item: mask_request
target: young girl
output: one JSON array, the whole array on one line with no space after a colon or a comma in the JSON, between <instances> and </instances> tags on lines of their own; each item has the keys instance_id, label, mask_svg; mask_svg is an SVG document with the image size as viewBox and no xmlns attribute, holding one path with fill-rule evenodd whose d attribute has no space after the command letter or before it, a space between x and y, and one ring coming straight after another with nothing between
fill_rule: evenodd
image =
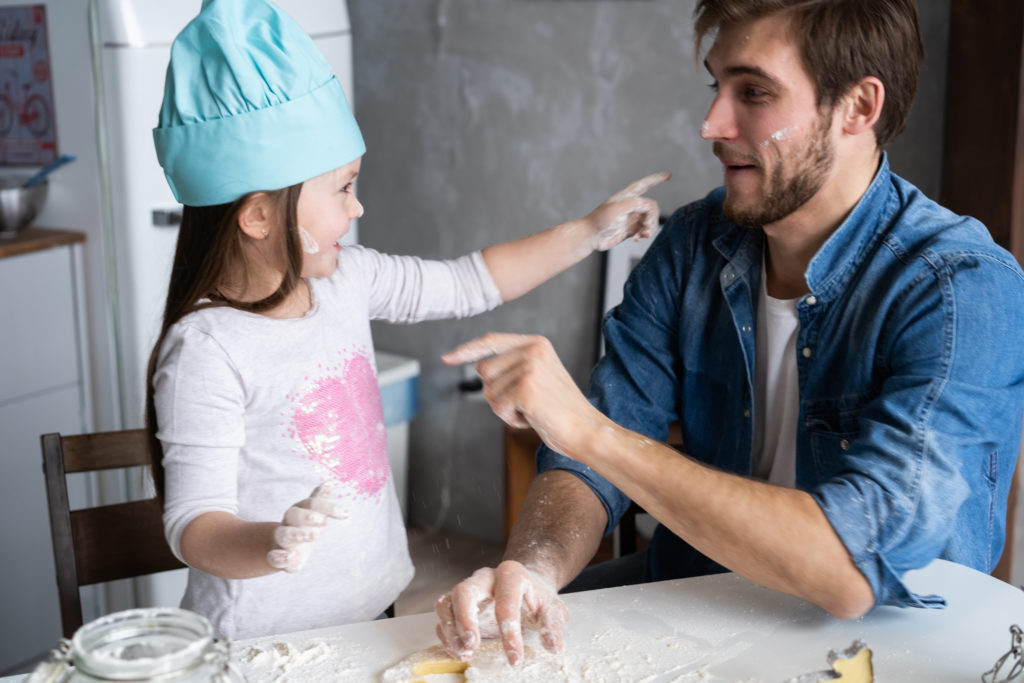
<instances>
[{"instance_id":1,"label":"young girl","mask_svg":"<svg viewBox=\"0 0 1024 683\"><path fill-rule=\"evenodd\" d=\"M413 575L402 518L389 468L369 320L405 322L474 315L521 295L598 248L606 249L629 236L649 235L656 227L657 205L641 195L667 173L641 179L581 219L450 261L432 262L337 243L364 209L352 191L366 147L340 87L310 37L267 0L204 0L201 12L174 41L155 141L158 157L176 198L185 205L161 332L150 359L147 414L157 486L164 499L166 535L173 551L191 567L183 606L207 616L221 636L236 639L373 619L395 600Z\"/></svg>"}]
</instances>

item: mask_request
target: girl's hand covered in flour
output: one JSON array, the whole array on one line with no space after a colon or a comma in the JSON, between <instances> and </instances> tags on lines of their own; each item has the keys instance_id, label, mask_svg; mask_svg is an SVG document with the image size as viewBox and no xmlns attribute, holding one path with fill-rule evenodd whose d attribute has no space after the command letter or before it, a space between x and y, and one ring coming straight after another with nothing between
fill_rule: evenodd
<instances>
[{"instance_id":1,"label":"girl's hand covered in flour","mask_svg":"<svg viewBox=\"0 0 1024 683\"><path fill-rule=\"evenodd\" d=\"M331 497L334 488L332 483L323 483L314 489L309 497L295 504L286 511L281 524L274 530L274 540L275 548L267 553L267 562L273 568L289 572L298 572L308 559L312 545L320 535L321 528L326 525L328 518L345 519L347 515Z\"/></svg>"},{"instance_id":2,"label":"girl's hand covered in flour","mask_svg":"<svg viewBox=\"0 0 1024 683\"><path fill-rule=\"evenodd\" d=\"M613 195L595 209L584 220L593 234L591 245L592 250L607 251L630 237L637 239L652 237L658 231L659 209L656 201L643 195L652 187L668 180L672 176L668 171L652 174L634 182L619 192Z\"/></svg>"},{"instance_id":3,"label":"girl's hand covered in flour","mask_svg":"<svg viewBox=\"0 0 1024 683\"><path fill-rule=\"evenodd\" d=\"M539 630L542 643L547 650L557 652L563 649L565 625L568 619L568 611L552 584L538 573L528 569L519 562L505 561L496 568L482 568L437 600L434 609L440 620L435 629L441 642L450 655L464 661L470 658L483 639L500 637L509 662L514 667L524 656L523 627Z\"/></svg>"},{"instance_id":4,"label":"girl's hand covered in flour","mask_svg":"<svg viewBox=\"0 0 1024 683\"><path fill-rule=\"evenodd\" d=\"M652 174L634 182L605 201L583 218L573 219L523 238L486 247L480 252L503 303L515 299L589 256L596 250L608 250L631 236L638 239L652 236L658 230L659 208L656 201L642 195L655 185L669 179L669 172Z\"/></svg>"}]
</instances>

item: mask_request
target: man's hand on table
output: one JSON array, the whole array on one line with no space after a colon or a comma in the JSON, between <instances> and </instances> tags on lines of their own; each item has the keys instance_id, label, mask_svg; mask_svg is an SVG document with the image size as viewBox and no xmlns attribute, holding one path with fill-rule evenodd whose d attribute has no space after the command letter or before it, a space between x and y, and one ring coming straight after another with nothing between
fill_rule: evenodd
<instances>
[{"instance_id":1,"label":"man's hand on table","mask_svg":"<svg viewBox=\"0 0 1024 683\"><path fill-rule=\"evenodd\" d=\"M514 561L504 561L496 568L482 568L437 600L435 608L439 621L436 627L438 637L450 655L462 660L468 660L483 639L500 637L509 662L513 667L524 658L523 626L540 631L542 645L549 651L557 652L562 650L568 611L551 582L539 574Z\"/></svg>"},{"instance_id":2,"label":"man's hand on table","mask_svg":"<svg viewBox=\"0 0 1024 683\"><path fill-rule=\"evenodd\" d=\"M490 333L466 343L443 355L441 360L451 365L473 362L484 384L484 395L497 416L513 427L532 427L550 447L571 457L581 437L608 420L588 402L558 358L549 340L543 337L512 334ZM436 601L435 608L439 621L436 630L442 643L451 656L467 661L483 639L500 637L509 662L513 665L523 661L523 627L539 630L543 647L554 652L562 650L568 611L556 592L555 567L546 570L544 565L506 560L497 567L480 569Z\"/></svg>"}]
</instances>

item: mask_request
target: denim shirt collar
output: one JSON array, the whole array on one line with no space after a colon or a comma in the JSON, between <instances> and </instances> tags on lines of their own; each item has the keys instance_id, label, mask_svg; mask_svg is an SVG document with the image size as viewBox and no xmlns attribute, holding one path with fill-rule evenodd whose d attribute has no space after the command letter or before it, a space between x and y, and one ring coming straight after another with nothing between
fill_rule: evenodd
<instances>
[{"instance_id":1,"label":"denim shirt collar","mask_svg":"<svg viewBox=\"0 0 1024 683\"><path fill-rule=\"evenodd\" d=\"M759 277L764 247L764 234L762 228L750 229L737 226L724 217L721 204L725 194L725 187L719 187L711 196L718 200L709 221L718 234L710 239L716 251L730 264L731 272L737 276L737 280L748 279L751 287L759 286Z\"/></svg>"},{"instance_id":2,"label":"denim shirt collar","mask_svg":"<svg viewBox=\"0 0 1024 683\"><path fill-rule=\"evenodd\" d=\"M811 260L805 273L805 279L811 292L822 302L832 300L844 290L861 263L884 234L877 226L886 225L899 206L892 190L891 173L886 153L883 152L878 170L870 185L847 217L829 237ZM714 247L729 263L736 274L748 273L754 267L759 274L764 244L764 235L761 229L752 230L736 227L724 218L719 207L712 221L729 227L712 240ZM758 281L751 280L751 286L759 285ZM724 196L724 188L718 189Z\"/></svg>"},{"instance_id":3,"label":"denim shirt collar","mask_svg":"<svg viewBox=\"0 0 1024 683\"><path fill-rule=\"evenodd\" d=\"M820 301L828 301L835 298L848 287L850 280L885 233L878 227L886 225L898 207L892 188L891 174L886 153L883 152L878 171L868 188L847 217L829 237L811 260L805 273L805 279L810 290Z\"/></svg>"}]
</instances>

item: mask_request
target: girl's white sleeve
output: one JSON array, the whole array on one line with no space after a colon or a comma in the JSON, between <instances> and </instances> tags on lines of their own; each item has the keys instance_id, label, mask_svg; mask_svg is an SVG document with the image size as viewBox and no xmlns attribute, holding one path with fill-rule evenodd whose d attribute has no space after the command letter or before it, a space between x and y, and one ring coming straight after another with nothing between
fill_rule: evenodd
<instances>
[{"instance_id":1,"label":"girl's white sleeve","mask_svg":"<svg viewBox=\"0 0 1024 683\"><path fill-rule=\"evenodd\" d=\"M240 381L230 362L215 340L195 328L179 325L170 332L163 345L154 379L154 396L158 425L157 436L163 446L164 488L164 529L169 544L174 554L181 560L181 536L188 524L201 514L211 511L237 512L237 461L245 436Z\"/></svg>"},{"instance_id":2,"label":"girl's white sleeve","mask_svg":"<svg viewBox=\"0 0 1024 683\"><path fill-rule=\"evenodd\" d=\"M339 268L345 278L358 277L368 288L370 318L399 323L413 323L426 320L467 317L491 310L502 303L501 295L483 259L481 252L475 252L456 259L439 261L422 259L417 257L388 255L357 245L342 248Z\"/></svg>"}]
</instances>

